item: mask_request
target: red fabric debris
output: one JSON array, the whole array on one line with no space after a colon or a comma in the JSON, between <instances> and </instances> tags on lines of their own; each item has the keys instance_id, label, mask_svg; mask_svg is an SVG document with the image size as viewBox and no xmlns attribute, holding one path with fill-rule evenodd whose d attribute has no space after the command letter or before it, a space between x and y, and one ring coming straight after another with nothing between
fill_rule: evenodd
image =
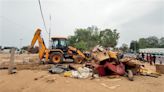
<instances>
[{"instance_id":1,"label":"red fabric debris","mask_svg":"<svg viewBox=\"0 0 164 92\"><path fill-rule=\"evenodd\" d=\"M125 73L125 67L121 62L119 65L115 65L108 62L105 62L107 63L103 66L106 67L117 74L122 75L126 74Z\"/></svg>"}]
</instances>

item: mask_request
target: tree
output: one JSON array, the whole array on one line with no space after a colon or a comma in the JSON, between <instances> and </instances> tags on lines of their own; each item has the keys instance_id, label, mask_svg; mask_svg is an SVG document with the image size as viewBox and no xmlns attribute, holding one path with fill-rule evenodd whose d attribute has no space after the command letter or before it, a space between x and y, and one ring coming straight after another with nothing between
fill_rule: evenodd
<instances>
[{"instance_id":1,"label":"tree","mask_svg":"<svg viewBox=\"0 0 164 92\"><path fill-rule=\"evenodd\" d=\"M98 28L96 27L91 27L93 28L89 29L91 32L91 34L90 39L89 39L87 44L88 44L89 49L90 49L95 46L99 44L100 41L99 36Z\"/></svg>"},{"instance_id":2,"label":"tree","mask_svg":"<svg viewBox=\"0 0 164 92\"><path fill-rule=\"evenodd\" d=\"M81 50L82 51L87 50L87 44L86 46L87 43L83 41L79 41L81 42L75 43L75 47Z\"/></svg>"},{"instance_id":3,"label":"tree","mask_svg":"<svg viewBox=\"0 0 164 92\"><path fill-rule=\"evenodd\" d=\"M77 41L77 37L75 36L69 36L68 39L68 44L72 46L75 46L75 44Z\"/></svg>"},{"instance_id":4,"label":"tree","mask_svg":"<svg viewBox=\"0 0 164 92\"><path fill-rule=\"evenodd\" d=\"M68 40L71 46L75 46L76 48L86 50L86 48L89 48L91 44L90 45L90 40L92 40L92 35L94 31L93 32L94 28L95 27L89 27L85 29L82 28L76 29L75 33L74 31L74 36L70 36Z\"/></svg>"},{"instance_id":5,"label":"tree","mask_svg":"<svg viewBox=\"0 0 164 92\"><path fill-rule=\"evenodd\" d=\"M142 48L164 48L164 37L161 37L159 40L159 38L155 36L151 36L147 38L140 38L138 42L139 43L139 47Z\"/></svg>"},{"instance_id":6,"label":"tree","mask_svg":"<svg viewBox=\"0 0 164 92\"><path fill-rule=\"evenodd\" d=\"M124 43L123 43L121 47L120 46L120 50L123 50L121 51L126 52L128 49L128 45Z\"/></svg>"},{"instance_id":7,"label":"tree","mask_svg":"<svg viewBox=\"0 0 164 92\"><path fill-rule=\"evenodd\" d=\"M86 50L89 50L95 46L100 44L101 45L105 47L114 47L118 44L117 43L119 36L119 32L118 34L116 30L111 31L113 30L109 29L106 29L99 32L97 27L95 26L91 26L93 27L83 28L76 29L76 31L75 31L73 36L69 36L68 40L70 44L71 45L76 47L77 48L85 49L86 47Z\"/></svg>"},{"instance_id":8,"label":"tree","mask_svg":"<svg viewBox=\"0 0 164 92\"><path fill-rule=\"evenodd\" d=\"M146 40L147 44L147 48L154 48L158 47L158 43L159 39L155 36L151 36L146 39L147 41Z\"/></svg>"},{"instance_id":9,"label":"tree","mask_svg":"<svg viewBox=\"0 0 164 92\"><path fill-rule=\"evenodd\" d=\"M77 48L87 50L85 49L89 50L90 49L99 43L99 35L98 28L95 26L91 26L93 27L89 27L85 29L81 28L75 30L77 31L73 32L75 33L74 36L69 36L68 39L69 43L71 46L75 46Z\"/></svg>"},{"instance_id":10,"label":"tree","mask_svg":"<svg viewBox=\"0 0 164 92\"><path fill-rule=\"evenodd\" d=\"M139 44L139 48L146 48L148 46L147 39L143 38L140 38L138 42Z\"/></svg>"},{"instance_id":11,"label":"tree","mask_svg":"<svg viewBox=\"0 0 164 92\"><path fill-rule=\"evenodd\" d=\"M104 29L106 30L102 30L100 33L100 44L105 47L115 47L117 44L119 37L119 32L118 34L116 29L113 30L113 31L110 29Z\"/></svg>"},{"instance_id":12,"label":"tree","mask_svg":"<svg viewBox=\"0 0 164 92\"><path fill-rule=\"evenodd\" d=\"M159 48L164 48L164 37L161 37L159 41Z\"/></svg>"},{"instance_id":13,"label":"tree","mask_svg":"<svg viewBox=\"0 0 164 92\"><path fill-rule=\"evenodd\" d=\"M130 49L134 51L134 52L138 52L139 50L139 45L137 41L131 41L130 45Z\"/></svg>"}]
</instances>

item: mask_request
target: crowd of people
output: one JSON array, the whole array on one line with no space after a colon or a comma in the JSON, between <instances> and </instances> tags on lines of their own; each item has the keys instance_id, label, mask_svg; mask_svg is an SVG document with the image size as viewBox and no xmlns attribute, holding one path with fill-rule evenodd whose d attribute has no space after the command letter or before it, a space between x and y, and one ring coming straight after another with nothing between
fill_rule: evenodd
<instances>
[{"instance_id":1,"label":"crowd of people","mask_svg":"<svg viewBox=\"0 0 164 92\"><path fill-rule=\"evenodd\" d=\"M137 59L141 60L142 61L149 62L150 64L151 65L155 65L156 64L156 60L157 56L155 54L149 53L140 53L137 55ZM162 61L159 63L162 64Z\"/></svg>"}]
</instances>

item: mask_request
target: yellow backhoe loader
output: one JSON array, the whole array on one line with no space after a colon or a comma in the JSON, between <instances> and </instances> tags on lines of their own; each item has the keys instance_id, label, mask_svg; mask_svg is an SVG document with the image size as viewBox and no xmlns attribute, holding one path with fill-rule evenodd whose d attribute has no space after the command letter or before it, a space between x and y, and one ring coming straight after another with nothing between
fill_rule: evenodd
<instances>
[{"instance_id":1,"label":"yellow backhoe loader","mask_svg":"<svg viewBox=\"0 0 164 92\"><path fill-rule=\"evenodd\" d=\"M38 41L39 47L39 58L42 62L44 58L44 61L48 62L50 61L52 63L56 63L54 64L60 63L67 59L71 59L76 63L82 63L85 59L86 58L84 54L79 50L78 49L71 46L68 46L67 42L67 38L61 37L52 37L51 40L51 45L50 47L49 45L50 49L47 48L42 37L41 36L41 29L37 29L31 42L30 48L34 47L34 46L36 42L37 41Z\"/></svg>"}]
</instances>

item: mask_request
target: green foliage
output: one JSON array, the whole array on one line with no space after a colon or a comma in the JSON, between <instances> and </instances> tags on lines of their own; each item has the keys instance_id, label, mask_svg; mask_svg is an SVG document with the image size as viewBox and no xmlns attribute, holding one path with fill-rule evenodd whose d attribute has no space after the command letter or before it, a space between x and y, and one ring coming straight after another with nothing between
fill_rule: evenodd
<instances>
[{"instance_id":1,"label":"green foliage","mask_svg":"<svg viewBox=\"0 0 164 92\"><path fill-rule=\"evenodd\" d=\"M117 44L117 42L119 38L119 32L118 34L116 29L113 30L113 31L110 29L106 29L100 32L100 44L105 47L115 47Z\"/></svg>"},{"instance_id":2,"label":"green foliage","mask_svg":"<svg viewBox=\"0 0 164 92\"><path fill-rule=\"evenodd\" d=\"M139 50L139 43L136 41L131 41L130 45L130 49L135 52L138 52Z\"/></svg>"},{"instance_id":3,"label":"green foliage","mask_svg":"<svg viewBox=\"0 0 164 92\"><path fill-rule=\"evenodd\" d=\"M115 47L117 44L117 42L119 38L119 32L118 34L116 30L111 31L113 30L109 29L106 29L101 31L100 32L96 26L91 26L93 27L83 28L76 29L74 36L69 36L68 38L69 44L72 46L76 46L74 47L79 48L85 50L89 50L95 46L100 44L101 45L105 47Z\"/></svg>"},{"instance_id":4,"label":"green foliage","mask_svg":"<svg viewBox=\"0 0 164 92\"><path fill-rule=\"evenodd\" d=\"M121 47L119 49L123 51L123 52L127 52L128 50L128 45L124 43L123 43Z\"/></svg>"},{"instance_id":5,"label":"green foliage","mask_svg":"<svg viewBox=\"0 0 164 92\"><path fill-rule=\"evenodd\" d=\"M147 38L140 38L138 42L139 44L139 48L164 48L164 37L160 38L160 39L155 36L151 36Z\"/></svg>"},{"instance_id":6,"label":"green foliage","mask_svg":"<svg viewBox=\"0 0 164 92\"><path fill-rule=\"evenodd\" d=\"M158 38L154 36L150 36L152 37L149 37L145 40L147 40L147 47L150 48L154 48L158 47Z\"/></svg>"},{"instance_id":7,"label":"green foliage","mask_svg":"<svg viewBox=\"0 0 164 92\"><path fill-rule=\"evenodd\" d=\"M87 43L83 41L79 41L81 42L75 43L75 47L83 51L86 50L87 50Z\"/></svg>"},{"instance_id":8,"label":"green foliage","mask_svg":"<svg viewBox=\"0 0 164 92\"><path fill-rule=\"evenodd\" d=\"M144 38L140 38L138 44L139 42L139 47L142 48L143 48L147 47L148 43L147 45L147 40Z\"/></svg>"},{"instance_id":9,"label":"green foliage","mask_svg":"<svg viewBox=\"0 0 164 92\"><path fill-rule=\"evenodd\" d=\"M164 37L161 37L159 41L159 48L164 48Z\"/></svg>"},{"instance_id":10,"label":"green foliage","mask_svg":"<svg viewBox=\"0 0 164 92\"><path fill-rule=\"evenodd\" d=\"M72 46L75 46L76 41L77 37L75 36L69 36L68 39L68 44Z\"/></svg>"}]
</instances>

